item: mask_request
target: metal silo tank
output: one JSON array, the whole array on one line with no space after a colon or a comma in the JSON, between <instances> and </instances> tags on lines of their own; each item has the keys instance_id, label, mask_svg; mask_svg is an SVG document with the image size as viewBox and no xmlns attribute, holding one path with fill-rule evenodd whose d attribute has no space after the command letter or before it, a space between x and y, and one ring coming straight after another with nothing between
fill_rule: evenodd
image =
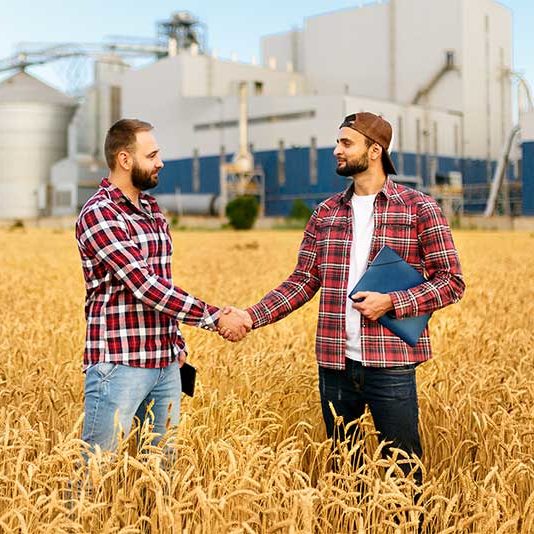
<instances>
[{"instance_id":1,"label":"metal silo tank","mask_svg":"<svg viewBox=\"0 0 534 534\"><path fill-rule=\"evenodd\" d=\"M46 191L52 164L67 155L67 128L76 104L75 100L56 90L24 72L19 72L0 84L0 218L4 219L37 217L46 207Z\"/></svg>"}]
</instances>

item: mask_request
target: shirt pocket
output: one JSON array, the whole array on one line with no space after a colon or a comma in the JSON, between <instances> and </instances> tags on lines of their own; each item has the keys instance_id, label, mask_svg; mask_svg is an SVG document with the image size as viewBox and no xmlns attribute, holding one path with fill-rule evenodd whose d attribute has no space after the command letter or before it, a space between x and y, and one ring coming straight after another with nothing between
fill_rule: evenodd
<instances>
[{"instance_id":1,"label":"shirt pocket","mask_svg":"<svg viewBox=\"0 0 534 534\"><path fill-rule=\"evenodd\" d=\"M416 215L408 211L404 212L400 212L384 213L382 219L381 226L385 226L389 228L415 228L417 221Z\"/></svg>"},{"instance_id":2,"label":"shirt pocket","mask_svg":"<svg viewBox=\"0 0 534 534\"><path fill-rule=\"evenodd\" d=\"M380 224L379 233L379 243L380 247L386 245L394 250L409 263L418 263L416 259L418 243L417 242L417 216L409 211L393 212L383 214Z\"/></svg>"},{"instance_id":3,"label":"shirt pocket","mask_svg":"<svg viewBox=\"0 0 534 534\"><path fill-rule=\"evenodd\" d=\"M340 258L350 250L347 239L348 237L347 225L349 224L348 218L344 217L330 217L320 221L316 224L316 240L317 264L322 274L328 265L332 263L332 258Z\"/></svg>"}]
</instances>

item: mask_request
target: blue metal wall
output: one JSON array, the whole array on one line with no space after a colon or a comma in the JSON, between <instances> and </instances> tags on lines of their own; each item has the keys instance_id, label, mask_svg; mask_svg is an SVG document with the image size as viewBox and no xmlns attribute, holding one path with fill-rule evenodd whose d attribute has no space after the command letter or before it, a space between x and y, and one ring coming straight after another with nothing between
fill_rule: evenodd
<instances>
[{"instance_id":1,"label":"blue metal wall","mask_svg":"<svg viewBox=\"0 0 534 534\"><path fill-rule=\"evenodd\" d=\"M522 211L523 215L534 215L534 141L529 142L523 142L522 147Z\"/></svg>"},{"instance_id":2,"label":"blue metal wall","mask_svg":"<svg viewBox=\"0 0 534 534\"><path fill-rule=\"evenodd\" d=\"M260 151L254 153L256 164L261 165L265 174L266 202L266 215L288 215L295 198L301 198L312 208L330 195L345 188L348 182L345 178L338 176L335 172L335 160L332 147L317 149L317 168L318 184L310 184L309 164L310 160L309 148L298 147L285 149L285 184L280 184L278 178L278 150ZM164 169L160 172L160 184L153 190L153 194L173 193L178 189L183 193L193 193L192 173L193 169L192 158L166 161ZM438 173L457 171L462 173L464 185L488 183L486 161L445 157L438 157ZM219 156L199 157L200 169L200 190L195 192L205 194L219 194ZM416 176L416 155L411 153L403 153L405 176ZM429 157L421 155L421 163L424 185L428 185ZM485 202L470 207L475 212L484 210ZM524 150L534 152L534 143L525 143ZM510 166L509 175L511 180L517 180L513 173L514 169ZM392 153L393 160L398 164L398 153ZM527 209L534 209L527 199ZM231 161L232 155L227 154L226 159ZM492 174L496 163L491 166ZM534 168L534 156L531 161ZM534 187L531 181L529 187Z\"/></svg>"}]
</instances>

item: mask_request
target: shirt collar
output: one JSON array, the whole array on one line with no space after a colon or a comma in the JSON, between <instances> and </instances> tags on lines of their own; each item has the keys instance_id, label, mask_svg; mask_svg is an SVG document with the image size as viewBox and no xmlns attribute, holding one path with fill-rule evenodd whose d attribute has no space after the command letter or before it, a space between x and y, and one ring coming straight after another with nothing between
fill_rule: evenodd
<instances>
[{"instance_id":1,"label":"shirt collar","mask_svg":"<svg viewBox=\"0 0 534 534\"><path fill-rule=\"evenodd\" d=\"M116 203L120 203L125 202L129 200L119 188L110 182L107 178L103 178L101 181L100 187L104 189L108 192L110 197L112 201Z\"/></svg>"},{"instance_id":2,"label":"shirt collar","mask_svg":"<svg viewBox=\"0 0 534 534\"><path fill-rule=\"evenodd\" d=\"M387 176L382 188L377 195L382 195L388 200L390 200L396 203L402 203L398 194L397 186L394 181ZM349 204L354 194L354 182L352 182L348 188L343 192L341 199L341 204Z\"/></svg>"},{"instance_id":3,"label":"shirt collar","mask_svg":"<svg viewBox=\"0 0 534 534\"><path fill-rule=\"evenodd\" d=\"M102 188L108 191L112 201L116 203L121 203L128 202L133 204L131 200L122 192L120 188L111 183L107 178L103 178L100 185ZM139 192L139 200L141 204L147 208L150 208L150 196L143 192Z\"/></svg>"}]
</instances>

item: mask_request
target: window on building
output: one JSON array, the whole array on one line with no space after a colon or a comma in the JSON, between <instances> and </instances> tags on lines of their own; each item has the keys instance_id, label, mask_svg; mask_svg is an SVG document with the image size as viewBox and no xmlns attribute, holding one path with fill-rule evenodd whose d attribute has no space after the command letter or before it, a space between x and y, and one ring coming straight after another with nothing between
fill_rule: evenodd
<instances>
[{"instance_id":1,"label":"window on building","mask_svg":"<svg viewBox=\"0 0 534 534\"><path fill-rule=\"evenodd\" d=\"M261 81L255 81L254 84L254 94L257 96L263 95L264 89L264 83Z\"/></svg>"},{"instance_id":2,"label":"window on building","mask_svg":"<svg viewBox=\"0 0 534 534\"><path fill-rule=\"evenodd\" d=\"M306 111L294 112L261 116L259 117L249 117L248 123L251 125L268 124L299 120L306 120L314 118L316 115L316 110L308 110ZM219 120L214 122L198 124L194 125L194 131L203 131L217 129L239 128L239 120L231 120L221 121Z\"/></svg>"},{"instance_id":3,"label":"window on building","mask_svg":"<svg viewBox=\"0 0 534 534\"><path fill-rule=\"evenodd\" d=\"M200 164L199 151L196 147L193 152L192 167L192 186L193 192L199 192L201 184L200 183Z\"/></svg>"},{"instance_id":4,"label":"window on building","mask_svg":"<svg viewBox=\"0 0 534 534\"><path fill-rule=\"evenodd\" d=\"M286 181L285 166L285 145L284 140L279 140L278 157L278 182L280 186L285 185Z\"/></svg>"},{"instance_id":5,"label":"window on building","mask_svg":"<svg viewBox=\"0 0 534 534\"><path fill-rule=\"evenodd\" d=\"M309 158L309 162L310 184L315 186L318 182L317 153L317 138L314 136L312 136L310 142Z\"/></svg>"}]
</instances>

